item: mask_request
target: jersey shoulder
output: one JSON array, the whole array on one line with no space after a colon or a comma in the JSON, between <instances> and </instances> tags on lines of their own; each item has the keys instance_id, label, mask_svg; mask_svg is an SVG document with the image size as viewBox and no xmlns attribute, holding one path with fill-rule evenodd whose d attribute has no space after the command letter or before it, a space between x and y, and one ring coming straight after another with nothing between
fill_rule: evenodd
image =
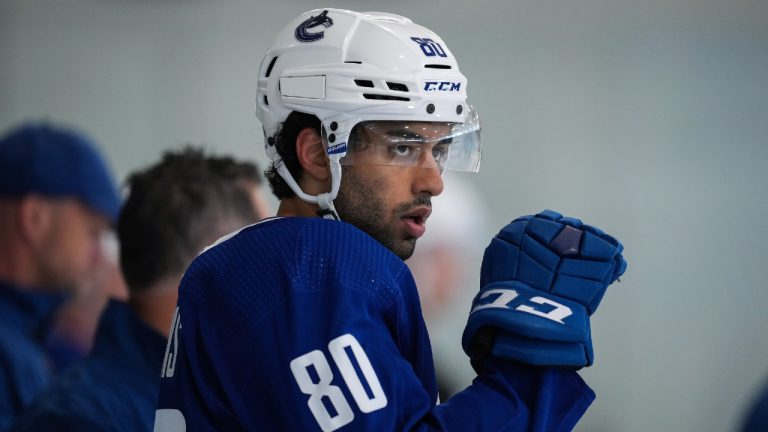
<instances>
[{"instance_id":1,"label":"jersey shoulder","mask_svg":"<svg viewBox=\"0 0 768 432\"><path fill-rule=\"evenodd\" d=\"M363 291L385 308L400 292L405 280L412 279L405 263L382 245L364 232L348 223L317 218L286 217L269 219L245 228L199 255L188 268L182 280L180 293L186 300L200 301L215 307L215 302L226 302L255 318L269 310L285 298L287 291Z\"/></svg>"},{"instance_id":2,"label":"jersey shoulder","mask_svg":"<svg viewBox=\"0 0 768 432\"><path fill-rule=\"evenodd\" d=\"M314 219L309 221L302 230L300 238L300 250L306 252L299 255L301 261L297 264L306 269L322 269L324 262L329 262L333 264L330 274L337 277L342 276L354 277L359 276L398 277L401 273L409 271L402 260L376 240L360 229L348 223L321 219Z\"/></svg>"},{"instance_id":3,"label":"jersey shoulder","mask_svg":"<svg viewBox=\"0 0 768 432\"><path fill-rule=\"evenodd\" d=\"M203 252L189 268L203 267L216 270L217 273L228 274L232 271L244 272L247 268L264 273L287 272L289 278L296 279L296 269L301 269L302 274L309 273L317 275L329 272L336 276L377 273L398 274L408 270L402 260L363 231L348 223L317 218L287 217L270 219L247 227Z\"/></svg>"}]
</instances>

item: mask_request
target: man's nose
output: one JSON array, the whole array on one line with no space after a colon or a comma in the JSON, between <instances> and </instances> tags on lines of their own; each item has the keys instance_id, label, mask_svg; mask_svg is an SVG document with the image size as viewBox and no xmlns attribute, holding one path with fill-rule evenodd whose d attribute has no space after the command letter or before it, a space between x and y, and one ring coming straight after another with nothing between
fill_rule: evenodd
<instances>
[{"instance_id":1,"label":"man's nose","mask_svg":"<svg viewBox=\"0 0 768 432\"><path fill-rule=\"evenodd\" d=\"M435 159L430 155L428 155L424 164L415 169L415 178L413 182L413 190L414 194L419 194L426 193L432 196L437 196L442 193L444 187L441 172Z\"/></svg>"}]
</instances>

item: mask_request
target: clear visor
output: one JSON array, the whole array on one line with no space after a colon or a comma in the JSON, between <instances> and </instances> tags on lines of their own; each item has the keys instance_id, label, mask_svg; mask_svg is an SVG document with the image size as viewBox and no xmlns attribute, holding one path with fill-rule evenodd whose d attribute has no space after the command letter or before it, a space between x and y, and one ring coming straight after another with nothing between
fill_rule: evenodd
<instances>
[{"instance_id":1,"label":"clear visor","mask_svg":"<svg viewBox=\"0 0 768 432\"><path fill-rule=\"evenodd\" d=\"M339 160L342 165L390 165L435 168L442 172L446 170L477 172L480 166L481 156L481 132L479 118L473 109L467 114L465 123L397 121L366 121L355 125L349 137L346 155Z\"/></svg>"}]
</instances>

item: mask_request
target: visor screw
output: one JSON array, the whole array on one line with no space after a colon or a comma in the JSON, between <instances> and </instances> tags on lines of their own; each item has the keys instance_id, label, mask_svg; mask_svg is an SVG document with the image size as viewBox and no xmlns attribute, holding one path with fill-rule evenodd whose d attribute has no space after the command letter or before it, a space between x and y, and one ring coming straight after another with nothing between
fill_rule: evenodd
<instances>
[{"instance_id":1,"label":"visor screw","mask_svg":"<svg viewBox=\"0 0 768 432\"><path fill-rule=\"evenodd\" d=\"M334 122L331 123L330 126L331 131L336 131L338 128L338 123L334 121Z\"/></svg>"},{"instance_id":2,"label":"visor screw","mask_svg":"<svg viewBox=\"0 0 768 432\"><path fill-rule=\"evenodd\" d=\"M457 105L456 109L456 113L459 114L461 114L463 111L463 106L461 105Z\"/></svg>"},{"instance_id":3,"label":"visor screw","mask_svg":"<svg viewBox=\"0 0 768 432\"><path fill-rule=\"evenodd\" d=\"M330 134L329 136L328 134L328 139L329 143L331 143L335 142L336 137L335 134Z\"/></svg>"},{"instance_id":4,"label":"visor screw","mask_svg":"<svg viewBox=\"0 0 768 432\"><path fill-rule=\"evenodd\" d=\"M273 146L274 144L274 139L273 137L269 137L267 140L267 144L270 146Z\"/></svg>"},{"instance_id":5,"label":"visor screw","mask_svg":"<svg viewBox=\"0 0 768 432\"><path fill-rule=\"evenodd\" d=\"M426 108L426 112L430 114L434 113L435 109L435 108L434 104L430 104L432 103L428 104Z\"/></svg>"}]
</instances>

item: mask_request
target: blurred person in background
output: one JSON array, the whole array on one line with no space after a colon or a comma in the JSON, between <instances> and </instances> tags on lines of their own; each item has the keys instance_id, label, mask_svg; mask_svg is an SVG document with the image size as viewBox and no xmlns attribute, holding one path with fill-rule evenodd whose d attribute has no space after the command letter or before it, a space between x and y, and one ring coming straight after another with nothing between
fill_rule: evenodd
<instances>
[{"instance_id":1,"label":"blurred person in background","mask_svg":"<svg viewBox=\"0 0 768 432\"><path fill-rule=\"evenodd\" d=\"M73 130L42 123L28 123L19 126L0 138L0 430L5 429L13 420L48 383L55 371L45 345L50 329L50 318L63 299L83 285L102 260L101 239L119 213L120 201L115 182L106 163L90 140Z\"/></svg>"},{"instance_id":2,"label":"blurred person in background","mask_svg":"<svg viewBox=\"0 0 768 432\"><path fill-rule=\"evenodd\" d=\"M258 221L268 217L273 213L264 193L263 180L258 168L254 163L244 162L237 162L228 157L221 157L217 158L209 158L208 162L212 170L220 175L224 178L237 184L250 196L253 209Z\"/></svg>"},{"instance_id":3,"label":"blurred person in background","mask_svg":"<svg viewBox=\"0 0 768 432\"><path fill-rule=\"evenodd\" d=\"M461 346L455 335L463 330L467 308L476 293L477 278L486 239L493 234L488 229L488 219L486 205L480 199L480 192L460 174L449 172L442 175L446 193L434 198L434 205L429 220L429 228L419 241L419 246L406 262L416 282L423 312L432 344L440 399L445 400L467 386L476 375L465 359Z\"/></svg>"},{"instance_id":4,"label":"blurred person in background","mask_svg":"<svg viewBox=\"0 0 768 432\"><path fill-rule=\"evenodd\" d=\"M127 301L128 290L120 269L118 243L115 231L110 229L102 238L103 261L78 288L73 296L69 298L56 310L45 345L52 362L57 370L63 370L84 357L90 352L101 315L110 298Z\"/></svg>"},{"instance_id":5,"label":"blurred person in background","mask_svg":"<svg viewBox=\"0 0 768 432\"><path fill-rule=\"evenodd\" d=\"M187 148L181 151L166 153L159 163L130 175L127 181L128 194L118 225L121 267L129 289L128 303L111 299L104 312L91 355L63 374L32 406L12 430L119 430L132 431L151 430L163 357L176 305L178 283L189 262L207 245L224 235L256 221L270 211L254 200L261 182L256 165L226 157L206 156L202 150Z\"/></svg>"},{"instance_id":6,"label":"blurred person in background","mask_svg":"<svg viewBox=\"0 0 768 432\"><path fill-rule=\"evenodd\" d=\"M102 239L102 247L104 259L98 269L94 270L74 296L57 309L51 331L46 341L46 347L57 370L62 370L84 357L90 352L102 312L110 299L128 301L128 289L120 269L119 256L119 246L116 233L110 230ZM257 219L266 218L270 210L261 187L261 177L255 165L250 163L234 163L231 158L222 157L208 159L211 169L222 176L240 184L251 197Z\"/></svg>"}]
</instances>

